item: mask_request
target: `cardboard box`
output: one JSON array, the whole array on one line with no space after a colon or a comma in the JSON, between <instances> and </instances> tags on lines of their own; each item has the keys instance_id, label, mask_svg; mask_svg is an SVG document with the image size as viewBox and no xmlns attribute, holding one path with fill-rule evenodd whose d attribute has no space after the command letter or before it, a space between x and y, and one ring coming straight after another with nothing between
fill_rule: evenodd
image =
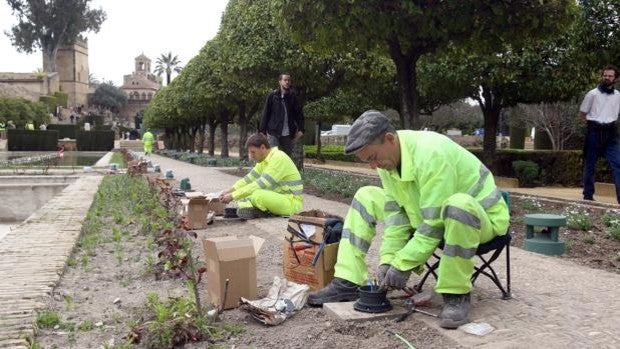
<instances>
[{"instance_id":1,"label":"cardboard box","mask_svg":"<svg viewBox=\"0 0 620 349\"><path fill-rule=\"evenodd\" d=\"M181 202L187 202L185 213L188 218L188 224L190 229L203 229L207 227L208 223L208 215L212 210L217 215L223 215L224 213L225 204L221 203L222 202L207 199L199 197L195 197L186 201L182 199Z\"/></svg>"},{"instance_id":2,"label":"cardboard box","mask_svg":"<svg viewBox=\"0 0 620 349\"><path fill-rule=\"evenodd\" d=\"M337 216L330 215L322 211L316 210L312 210L293 215L290 218L288 224L289 228L305 234L307 238L317 244L304 242L302 238L292 234L287 230L285 234L285 240L283 243L283 273L286 279L292 281L309 285L312 290L316 290L324 287L333 279L339 243L333 243L325 246L316 264L313 267L312 262L319 249L319 244L323 242L325 231L326 218L341 218Z\"/></svg>"},{"instance_id":3,"label":"cardboard box","mask_svg":"<svg viewBox=\"0 0 620 349\"><path fill-rule=\"evenodd\" d=\"M251 300L256 299L257 288L256 279L256 256L265 239L253 236L245 238L239 238L233 236L203 239L207 271L207 283L208 302L215 307L223 307L223 309L237 308L240 296ZM229 281L226 291L226 282L227 278Z\"/></svg>"}]
</instances>

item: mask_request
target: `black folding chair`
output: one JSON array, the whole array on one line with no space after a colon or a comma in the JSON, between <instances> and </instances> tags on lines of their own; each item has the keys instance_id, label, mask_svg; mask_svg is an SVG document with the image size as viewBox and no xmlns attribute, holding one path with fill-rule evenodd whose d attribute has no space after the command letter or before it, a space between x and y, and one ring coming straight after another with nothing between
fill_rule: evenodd
<instances>
[{"instance_id":1,"label":"black folding chair","mask_svg":"<svg viewBox=\"0 0 620 349\"><path fill-rule=\"evenodd\" d=\"M480 274L485 275L498 287L502 294L502 299L506 300L511 298L511 293L510 289L511 285L510 272L510 253L509 251L511 239L510 228L505 235L496 237L490 241L479 245L475 254L482 263L475 266L471 279L472 286L475 282ZM497 274L491 265L500 255L503 250L505 250L506 260L506 287L503 286ZM427 271L423 276L421 280L414 288L420 292L429 275L433 275L436 281L438 277L436 271L442 258L435 253L432 254L437 260L432 264L426 262ZM502 192L503 197L509 205L509 200L508 193ZM443 250L444 244L443 239L438 247ZM491 252L493 252L489 259L485 258L485 255Z\"/></svg>"}]
</instances>

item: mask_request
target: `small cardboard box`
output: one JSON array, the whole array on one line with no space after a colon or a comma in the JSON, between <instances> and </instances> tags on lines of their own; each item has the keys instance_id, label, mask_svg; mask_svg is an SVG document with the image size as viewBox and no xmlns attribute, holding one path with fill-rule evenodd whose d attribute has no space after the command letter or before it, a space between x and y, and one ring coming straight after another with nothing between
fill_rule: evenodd
<instances>
[{"instance_id":1,"label":"small cardboard box","mask_svg":"<svg viewBox=\"0 0 620 349\"><path fill-rule=\"evenodd\" d=\"M339 243L338 242L326 245L323 250L315 265L313 267L312 262L319 249L319 245L303 242L303 239L292 234L287 230L283 244L283 273L286 279L292 281L309 285L312 290L316 290L324 287L333 279ZM325 230L326 218L340 218L318 210L312 210L293 215L289 218L288 227L305 234L309 240L319 244L323 242Z\"/></svg>"},{"instance_id":2,"label":"small cardboard box","mask_svg":"<svg viewBox=\"0 0 620 349\"><path fill-rule=\"evenodd\" d=\"M211 211L220 216L224 214L225 205L216 199L206 199L203 197L194 197L186 201L182 198L181 202L187 202L186 214L188 218L189 229L203 229L207 227L208 223L208 213Z\"/></svg>"},{"instance_id":3,"label":"small cardboard box","mask_svg":"<svg viewBox=\"0 0 620 349\"><path fill-rule=\"evenodd\" d=\"M265 239L249 235L246 239L233 236L202 239L206 257L208 302L215 307L223 307L223 309L237 308L240 296L251 300L256 299L257 288L256 275L256 256ZM227 278L229 280L227 289L226 284Z\"/></svg>"},{"instance_id":4,"label":"small cardboard box","mask_svg":"<svg viewBox=\"0 0 620 349\"><path fill-rule=\"evenodd\" d=\"M186 214L187 214L189 229L202 229L206 228L208 223L209 201L203 198L193 198L188 200Z\"/></svg>"}]
</instances>

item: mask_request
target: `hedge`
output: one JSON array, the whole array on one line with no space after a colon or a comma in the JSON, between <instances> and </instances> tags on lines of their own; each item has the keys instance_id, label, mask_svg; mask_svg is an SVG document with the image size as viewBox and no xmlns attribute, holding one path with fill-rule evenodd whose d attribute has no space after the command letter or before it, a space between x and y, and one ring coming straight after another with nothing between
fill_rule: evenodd
<instances>
[{"instance_id":1,"label":"hedge","mask_svg":"<svg viewBox=\"0 0 620 349\"><path fill-rule=\"evenodd\" d=\"M52 130L43 131L39 130L30 130L8 129L7 135L8 141L8 151L56 151L58 146L58 131Z\"/></svg>"},{"instance_id":2,"label":"hedge","mask_svg":"<svg viewBox=\"0 0 620 349\"><path fill-rule=\"evenodd\" d=\"M513 161L531 161L539 165L540 171L537 182L543 185L551 185L580 186L582 181L583 166L582 157L582 151L578 150L568 150L560 151L538 150L498 149L495 153L495 167L493 170L494 175L506 177L517 177L512 165ZM361 162L353 155L343 155L343 146L329 145L331 146L322 147L321 152L325 160L330 160L354 162ZM613 183L613 176L604 159L602 159L597 163L596 172L596 180L600 182ZM316 146L305 146L304 148L307 158L316 158ZM482 148L469 148L467 149L479 158L482 158Z\"/></svg>"},{"instance_id":3,"label":"hedge","mask_svg":"<svg viewBox=\"0 0 620 349\"><path fill-rule=\"evenodd\" d=\"M78 130L76 133L76 147L78 151L108 151L114 148L114 131L84 131Z\"/></svg>"},{"instance_id":4,"label":"hedge","mask_svg":"<svg viewBox=\"0 0 620 349\"><path fill-rule=\"evenodd\" d=\"M51 124L47 126L48 131L49 130L57 130L59 133L59 139L67 138L72 139L76 139L76 136L77 126L72 124Z\"/></svg>"},{"instance_id":5,"label":"hedge","mask_svg":"<svg viewBox=\"0 0 620 349\"><path fill-rule=\"evenodd\" d=\"M40 96L39 99L39 101L46 105L48 107L48 111L52 113L55 109L57 104L57 98L53 96Z\"/></svg>"},{"instance_id":6,"label":"hedge","mask_svg":"<svg viewBox=\"0 0 620 349\"><path fill-rule=\"evenodd\" d=\"M58 105L62 106L63 108L67 108L68 104L68 94L63 92L57 91L59 92L55 92L54 95L56 97Z\"/></svg>"}]
</instances>

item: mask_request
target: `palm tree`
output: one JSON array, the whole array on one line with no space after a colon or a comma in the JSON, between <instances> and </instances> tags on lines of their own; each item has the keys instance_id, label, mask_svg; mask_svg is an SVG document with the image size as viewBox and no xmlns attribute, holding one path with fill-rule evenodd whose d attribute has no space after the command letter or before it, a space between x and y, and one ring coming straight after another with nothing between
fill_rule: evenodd
<instances>
[{"instance_id":1,"label":"palm tree","mask_svg":"<svg viewBox=\"0 0 620 349\"><path fill-rule=\"evenodd\" d=\"M156 61L156 66L154 72L160 77L165 71L166 77L166 85L170 84L172 72L180 73L182 68L179 66L181 62L176 54L174 57L170 51L168 54L162 54Z\"/></svg>"}]
</instances>

